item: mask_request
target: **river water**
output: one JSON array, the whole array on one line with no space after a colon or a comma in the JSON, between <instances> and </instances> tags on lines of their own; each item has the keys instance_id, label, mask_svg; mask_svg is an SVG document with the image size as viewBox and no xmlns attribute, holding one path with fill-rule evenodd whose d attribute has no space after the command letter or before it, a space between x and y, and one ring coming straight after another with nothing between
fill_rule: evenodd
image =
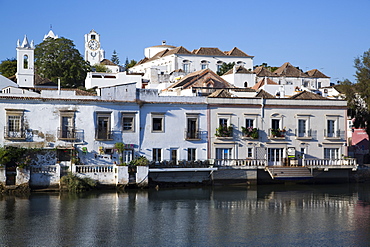
<instances>
[{"instance_id":1,"label":"river water","mask_svg":"<svg viewBox=\"0 0 370 247\"><path fill-rule=\"evenodd\" d=\"M370 246L370 184L359 185L261 186L250 188L203 188L144 190L117 193L109 192L98 192L79 194L33 193L29 196L18 197L12 196L0 196L0 246Z\"/></svg>"}]
</instances>

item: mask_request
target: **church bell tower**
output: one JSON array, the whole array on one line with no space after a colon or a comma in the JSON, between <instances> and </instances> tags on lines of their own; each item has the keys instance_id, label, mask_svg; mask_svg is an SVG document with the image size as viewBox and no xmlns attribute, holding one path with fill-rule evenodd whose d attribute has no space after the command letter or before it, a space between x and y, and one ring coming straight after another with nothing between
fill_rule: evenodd
<instances>
[{"instance_id":1,"label":"church bell tower","mask_svg":"<svg viewBox=\"0 0 370 247\"><path fill-rule=\"evenodd\" d=\"M35 49L33 41L32 40L29 44L26 34L23 41L20 45L20 40L17 41L17 71L16 73L17 83L19 87L24 87L33 88L34 86L34 49Z\"/></svg>"},{"instance_id":2,"label":"church bell tower","mask_svg":"<svg viewBox=\"0 0 370 247\"><path fill-rule=\"evenodd\" d=\"M89 32L91 33L85 34L85 61L87 61L92 65L99 64L104 58L104 51L101 47L100 40L100 36L96 31L92 30Z\"/></svg>"}]
</instances>

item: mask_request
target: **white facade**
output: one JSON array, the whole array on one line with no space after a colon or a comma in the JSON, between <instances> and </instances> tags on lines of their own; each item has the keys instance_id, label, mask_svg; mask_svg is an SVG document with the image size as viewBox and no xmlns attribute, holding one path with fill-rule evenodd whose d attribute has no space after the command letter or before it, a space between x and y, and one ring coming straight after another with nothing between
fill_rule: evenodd
<instances>
[{"instance_id":1,"label":"white facade","mask_svg":"<svg viewBox=\"0 0 370 247\"><path fill-rule=\"evenodd\" d=\"M289 165L285 163L286 161L288 148L294 148L299 162L304 158L309 159L339 159L343 155L347 155L346 142L346 101L320 100L269 99L248 98L231 98L209 98L207 103L211 104L210 133L210 138L211 142L209 150L211 158L220 159L266 159L270 162L269 165ZM231 137L215 137L216 131L221 121L228 126L232 126L233 129ZM259 130L259 137L255 139L245 136L242 131L242 127L248 127L248 125ZM278 136L274 135L271 129L280 129L283 136Z\"/></svg>"},{"instance_id":2,"label":"white facade","mask_svg":"<svg viewBox=\"0 0 370 247\"><path fill-rule=\"evenodd\" d=\"M100 88L103 87L118 85L130 83L135 82L138 88L141 88L142 83L142 76L140 75L135 74L131 75L126 73L127 72L112 73L90 72L88 72L85 81L85 88L88 89L96 87Z\"/></svg>"},{"instance_id":3,"label":"white facade","mask_svg":"<svg viewBox=\"0 0 370 247\"><path fill-rule=\"evenodd\" d=\"M253 68L253 56L244 55L242 56L227 55L216 48L200 48L199 51L206 50L210 50L215 51L218 55L206 55L205 56L206 52L202 53L190 52L183 47L169 48L167 53L162 50L163 54L155 56L150 57L146 62L140 63L129 69L133 72L146 73L147 69L154 68L158 69L161 73L168 74L176 70L180 69L186 73L190 73L196 71L208 68L216 72L223 63L230 63L234 62L239 65L252 70Z\"/></svg>"}]
</instances>

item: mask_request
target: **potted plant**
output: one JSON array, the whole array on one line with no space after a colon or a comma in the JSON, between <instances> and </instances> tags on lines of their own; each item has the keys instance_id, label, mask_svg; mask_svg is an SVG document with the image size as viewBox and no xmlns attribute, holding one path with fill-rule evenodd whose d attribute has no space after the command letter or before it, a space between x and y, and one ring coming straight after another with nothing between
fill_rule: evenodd
<instances>
[{"instance_id":1,"label":"potted plant","mask_svg":"<svg viewBox=\"0 0 370 247\"><path fill-rule=\"evenodd\" d=\"M258 139L259 137L259 132L257 128L249 127L240 127L242 128L242 132L244 135L244 136L253 138L254 139Z\"/></svg>"},{"instance_id":2,"label":"potted plant","mask_svg":"<svg viewBox=\"0 0 370 247\"><path fill-rule=\"evenodd\" d=\"M216 134L215 132L216 137L232 137L233 128L232 126L220 125L219 128L216 129Z\"/></svg>"}]
</instances>

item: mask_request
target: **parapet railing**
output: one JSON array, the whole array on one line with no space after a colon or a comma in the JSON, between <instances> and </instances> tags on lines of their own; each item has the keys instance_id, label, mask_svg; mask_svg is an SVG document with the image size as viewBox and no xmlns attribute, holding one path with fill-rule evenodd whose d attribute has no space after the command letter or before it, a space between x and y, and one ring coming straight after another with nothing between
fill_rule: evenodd
<instances>
[{"instance_id":1,"label":"parapet railing","mask_svg":"<svg viewBox=\"0 0 370 247\"><path fill-rule=\"evenodd\" d=\"M268 164L266 159L215 159L214 162L214 166L232 166L251 167L266 167L267 165Z\"/></svg>"},{"instance_id":2,"label":"parapet railing","mask_svg":"<svg viewBox=\"0 0 370 247\"><path fill-rule=\"evenodd\" d=\"M310 167L326 167L330 166L339 167L357 167L357 162L355 158L345 158L343 159L304 159L303 162L303 166Z\"/></svg>"},{"instance_id":3,"label":"parapet railing","mask_svg":"<svg viewBox=\"0 0 370 247\"><path fill-rule=\"evenodd\" d=\"M115 170L114 169L113 165L74 165L73 167L72 165L72 170L75 170L72 172L81 173L111 173Z\"/></svg>"}]
</instances>

